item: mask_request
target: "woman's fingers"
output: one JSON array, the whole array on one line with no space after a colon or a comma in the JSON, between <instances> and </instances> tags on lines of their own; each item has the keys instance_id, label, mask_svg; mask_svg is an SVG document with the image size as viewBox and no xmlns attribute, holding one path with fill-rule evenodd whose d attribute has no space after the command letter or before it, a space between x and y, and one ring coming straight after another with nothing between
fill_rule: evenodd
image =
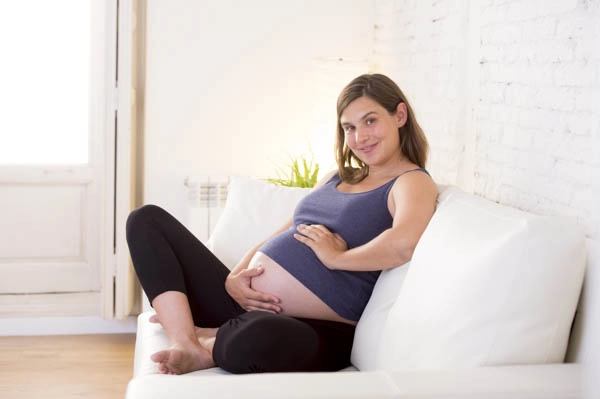
<instances>
[{"instance_id":1,"label":"woman's fingers","mask_svg":"<svg viewBox=\"0 0 600 399\"><path fill-rule=\"evenodd\" d=\"M248 284L245 286L244 295L248 298L264 302L269 302L278 303L279 299L272 295L257 291L251 288L250 279L264 273L264 268L259 267L257 268L247 269L242 271L243 277L248 279Z\"/></svg>"},{"instance_id":2,"label":"woman's fingers","mask_svg":"<svg viewBox=\"0 0 600 399\"><path fill-rule=\"evenodd\" d=\"M303 235L313 240L315 240L326 235L332 234L325 226L321 225L307 225L301 224L297 226L297 231Z\"/></svg>"},{"instance_id":3,"label":"woman's fingers","mask_svg":"<svg viewBox=\"0 0 600 399\"><path fill-rule=\"evenodd\" d=\"M279 299L271 295L257 291L252 289L248 289L245 294L246 298L246 302L247 306L258 307L256 308L272 310L275 312L280 312L281 308L277 305L280 301Z\"/></svg>"},{"instance_id":4,"label":"woman's fingers","mask_svg":"<svg viewBox=\"0 0 600 399\"><path fill-rule=\"evenodd\" d=\"M258 267L256 268L249 268L244 270L240 272L240 274L247 278L251 277L255 277L260 275L265 272L263 267Z\"/></svg>"},{"instance_id":5,"label":"woman's fingers","mask_svg":"<svg viewBox=\"0 0 600 399\"><path fill-rule=\"evenodd\" d=\"M312 229L318 234L328 234L331 232L323 225L311 225Z\"/></svg>"},{"instance_id":6,"label":"woman's fingers","mask_svg":"<svg viewBox=\"0 0 600 399\"><path fill-rule=\"evenodd\" d=\"M230 296L245 310L257 310L270 311L274 313L281 313L281 307L277 305L280 301L278 297L255 290L251 288L251 279L264 273L264 268L258 267L259 268L246 269L241 271L235 275L228 277L226 284L226 289Z\"/></svg>"},{"instance_id":7,"label":"woman's fingers","mask_svg":"<svg viewBox=\"0 0 600 399\"><path fill-rule=\"evenodd\" d=\"M270 311L274 313L280 313L282 308L278 306L271 303L248 299L245 308L248 310L252 309L253 310L265 310Z\"/></svg>"},{"instance_id":8,"label":"woman's fingers","mask_svg":"<svg viewBox=\"0 0 600 399\"><path fill-rule=\"evenodd\" d=\"M313 243L315 242L314 239L303 234L293 234L293 236L294 238L308 246L309 248L313 249Z\"/></svg>"},{"instance_id":9,"label":"woman's fingers","mask_svg":"<svg viewBox=\"0 0 600 399\"><path fill-rule=\"evenodd\" d=\"M267 303L278 303L280 302L279 298L275 297L275 296L258 291L249 288L246 293L246 297L249 299L260 302Z\"/></svg>"}]
</instances>

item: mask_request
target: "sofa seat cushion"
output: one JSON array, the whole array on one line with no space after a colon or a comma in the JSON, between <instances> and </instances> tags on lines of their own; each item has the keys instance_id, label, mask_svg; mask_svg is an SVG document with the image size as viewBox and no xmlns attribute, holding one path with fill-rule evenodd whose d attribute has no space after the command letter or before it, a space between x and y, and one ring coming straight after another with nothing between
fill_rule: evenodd
<instances>
[{"instance_id":1,"label":"sofa seat cushion","mask_svg":"<svg viewBox=\"0 0 600 399\"><path fill-rule=\"evenodd\" d=\"M233 375L224 376L206 375L201 376L189 374L177 376L165 375L146 376L134 379L129 383L127 391L127 399L162 399L167 398L188 399L240 399L302 399L306 398L317 399L333 399L337 398L352 399L376 398L389 399L395 398L397 390L387 374L383 372L375 372L363 373L356 371L349 372L325 373L276 373Z\"/></svg>"},{"instance_id":2,"label":"sofa seat cushion","mask_svg":"<svg viewBox=\"0 0 600 399\"><path fill-rule=\"evenodd\" d=\"M399 372L377 371L363 372L355 371L331 373L274 373L220 376L206 374L202 375L185 374L181 376L159 375L148 375L133 379L128 386L126 399L162 399L166 398L193 399L201 398L208 399L296 399L304 398L319 399L379 399L402 398L437 399L457 398L466 399L487 399L491 398L514 399L544 398L548 399L583 398L583 367L578 364L554 364L554 365L498 367L436 371L413 371Z\"/></svg>"},{"instance_id":3,"label":"sofa seat cushion","mask_svg":"<svg viewBox=\"0 0 600 399\"><path fill-rule=\"evenodd\" d=\"M537 398L552 399L579 398L583 397L584 389L584 367L579 364L547 364L545 365L536 365L481 367L477 368L418 371L401 371L389 372L390 377L398 391L398 398L452 398L471 399L496 398L525 399Z\"/></svg>"}]
</instances>

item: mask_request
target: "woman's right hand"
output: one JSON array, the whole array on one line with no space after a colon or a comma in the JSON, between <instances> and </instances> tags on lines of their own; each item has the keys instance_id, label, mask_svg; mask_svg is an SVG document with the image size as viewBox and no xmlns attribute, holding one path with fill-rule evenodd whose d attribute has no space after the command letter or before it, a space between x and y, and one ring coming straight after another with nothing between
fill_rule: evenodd
<instances>
[{"instance_id":1,"label":"woman's right hand","mask_svg":"<svg viewBox=\"0 0 600 399\"><path fill-rule=\"evenodd\" d=\"M232 272L228 276L225 282L225 288L228 293L241 307L247 311L268 311L273 313L277 313L281 312L281 307L277 305L280 301L277 297L261 292L255 290L251 288L251 279L260 275L265 271L261 266L260 268L244 269L237 273Z\"/></svg>"}]
</instances>

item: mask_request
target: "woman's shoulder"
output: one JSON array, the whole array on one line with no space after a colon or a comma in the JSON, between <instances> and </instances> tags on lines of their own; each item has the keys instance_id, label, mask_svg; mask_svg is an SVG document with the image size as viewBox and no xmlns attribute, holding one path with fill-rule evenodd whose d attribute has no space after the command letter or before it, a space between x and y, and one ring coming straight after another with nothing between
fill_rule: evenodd
<instances>
[{"instance_id":1,"label":"woman's shoulder","mask_svg":"<svg viewBox=\"0 0 600 399\"><path fill-rule=\"evenodd\" d=\"M425 169L414 169L409 172L405 173L398 177L389 191L388 202L388 208L391 214L395 216L398 209L403 209L406 214L414 214L416 210L421 208L428 209L435 209L435 204L438 194L437 186L428 172L426 173Z\"/></svg>"},{"instance_id":2,"label":"woman's shoulder","mask_svg":"<svg viewBox=\"0 0 600 399\"><path fill-rule=\"evenodd\" d=\"M398 173L397 176L396 180L401 177L405 175L415 174L418 175L423 175L428 176L431 181L433 179L432 178L430 174L427 170L426 168L420 167L418 165L414 165L409 168Z\"/></svg>"},{"instance_id":3,"label":"woman's shoulder","mask_svg":"<svg viewBox=\"0 0 600 399\"><path fill-rule=\"evenodd\" d=\"M317 189L323 186L333 179L339 177L338 172L337 170L333 170L328 172L325 176L318 181L313 188L313 189Z\"/></svg>"},{"instance_id":4,"label":"woman's shoulder","mask_svg":"<svg viewBox=\"0 0 600 399\"><path fill-rule=\"evenodd\" d=\"M414 194L426 196L437 196L437 186L432 177L426 169L415 165L415 168L411 168L400 173L395 180L391 188L391 194L404 196Z\"/></svg>"}]
</instances>

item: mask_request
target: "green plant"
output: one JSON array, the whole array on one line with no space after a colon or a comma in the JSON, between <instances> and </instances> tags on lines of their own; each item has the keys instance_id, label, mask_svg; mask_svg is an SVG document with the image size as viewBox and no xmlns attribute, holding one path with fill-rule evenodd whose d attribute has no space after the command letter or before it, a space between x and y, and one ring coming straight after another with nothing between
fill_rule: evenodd
<instances>
[{"instance_id":1,"label":"green plant","mask_svg":"<svg viewBox=\"0 0 600 399\"><path fill-rule=\"evenodd\" d=\"M314 161L314 157L312 156L308 161L305 157L294 158L290 157L290 162L284 167L288 169L287 171L280 166L277 171L278 178L270 178L266 180L272 183L288 187L298 187L309 188L314 187L317 181L319 170L319 164Z\"/></svg>"}]
</instances>

